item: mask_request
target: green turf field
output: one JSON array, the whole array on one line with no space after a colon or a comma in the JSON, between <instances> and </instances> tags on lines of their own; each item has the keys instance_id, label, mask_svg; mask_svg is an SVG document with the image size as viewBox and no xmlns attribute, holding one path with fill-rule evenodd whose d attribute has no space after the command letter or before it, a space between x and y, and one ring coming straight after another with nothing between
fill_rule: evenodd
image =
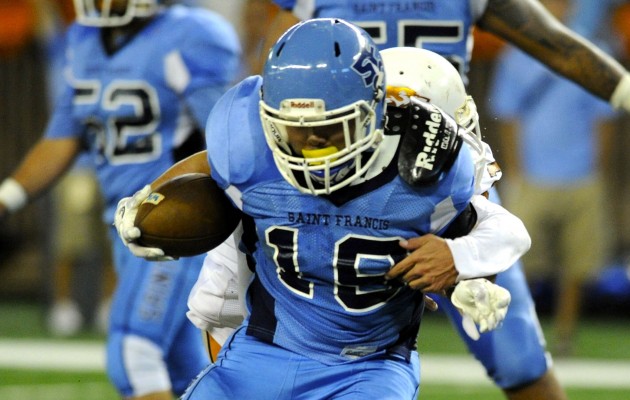
<instances>
[{"instance_id":1,"label":"green turf field","mask_svg":"<svg viewBox=\"0 0 630 400\"><path fill-rule=\"evenodd\" d=\"M25 400L114 400L118 398L100 368L47 369L40 364L13 366L0 363L0 399ZM481 379L467 382L454 382L435 379L436 373L448 378L458 369L466 369L470 365L477 366L465 352L464 347L444 317L439 315L427 315L423 324L419 345L419 351L426 361L426 369L436 360L462 360L462 366L442 367L443 371L423 371L428 377L422 383L420 398L435 400L459 399L474 400L503 400L502 394L477 371ZM582 325L579 333L575 359L593 362L592 374L601 373L598 369L602 366L621 365L630 369L630 319L587 319ZM41 342L53 347L63 348L69 346L88 344L93 348L99 348L103 340L103 336L88 332L75 339L49 339L43 328L43 312L36 305L0 303L0 342L37 343L32 352L42 352ZM619 387L589 387L574 379L567 389L570 400L630 400L630 373L625 383ZM543 330L548 331L548 324L543 319ZM565 360L558 360L559 369ZM93 357L93 353L86 353L85 357ZM31 358L37 355L24 353ZM569 368L562 372L571 372Z\"/></svg>"}]
</instances>

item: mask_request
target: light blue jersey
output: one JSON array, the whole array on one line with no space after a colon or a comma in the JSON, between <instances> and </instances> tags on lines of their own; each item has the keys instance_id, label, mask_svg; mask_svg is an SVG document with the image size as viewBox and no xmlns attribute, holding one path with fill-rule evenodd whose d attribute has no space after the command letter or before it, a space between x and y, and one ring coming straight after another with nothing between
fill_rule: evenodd
<instances>
[{"instance_id":1,"label":"light blue jersey","mask_svg":"<svg viewBox=\"0 0 630 400\"><path fill-rule=\"evenodd\" d=\"M315 196L299 192L282 177L273 160L262 130L258 108L261 77L251 77L232 89L218 102L208 121L207 143L226 143L222 148L210 148L208 153L213 176L222 187L240 193L235 199L242 202L242 210L255 224L255 240L244 239L256 262L256 279L248 291L248 334L320 362L332 365L385 351L395 352L407 356L414 349L422 303L422 294L403 286L397 281L386 282L382 276L407 254L399 245L399 240L431 233L440 234L469 203L473 188L473 168L471 156L466 146L461 150L450 170L438 184L416 187L406 184L398 174L396 154L383 153L383 157L390 157L381 173L362 183L339 190L328 196Z\"/></svg>"},{"instance_id":2,"label":"light blue jersey","mask_svg":"<svg viewBox=\"0 0 630 400\"><path fill-rule=\"evenodd\" d=\"M442 55L454 64L463 76L467 74L473 44L472 27L485 10L487 0L458 0L438 1L426 0L412 1L394 0L374 1L352 0L273 0L283 9L290 10L300 19L331 17L345 19L358 25L368 32L380 49L403 46L424 48Z\"/></svg>"},{"instance_id":3,"label":"light blue jersey","mask_svg":"<svg viewBox=\"0 0 630 400\"><path fill-rule=\"evenodd\" d=\"M106 201L105 219L107 223L113 222L113 214L119 198L132 194L154 179L176 161L201 148L186 149L184 145L193 143L195 131L203 128L210 110L215 102L234 80L238 71L240 49L236 34L228 23L216 14L182 7L171 7L155 19L114 54L107 54L101 40L100 29L73 24L68 31L68 64L66 70L66 86L53 114L46 133L49 138L76 136L83 138L89 147ZM202 144L204 140L199 136L197 143Z\"/></svg>"},{"instance_id":4,"label":"light blue jersey","mask_svg":"<svg viewBox=\"0 0 630 400\"><path fill-rule=\"evenodd\" d=\"M165 9L113 53L108 53L103 45L101 29L74 24L69 29L65 85L46 133L48 138L76 137L84 142L96 171L106 203L105 222L111 225L118 200L133 194L177 161L204 148L202 131L211 109L220 96L234 80L238 72L240 49L235 31L223 18L206 10L175 6ZM112 230L117 284L113 299L107 348L107 373L123 398L168 390L180 395L189 382L208 362L197 330L186 318L188 294L195 282L203 262L203 256L162 263L150 262L132 255Z\"/></svg>"}]
</instances>

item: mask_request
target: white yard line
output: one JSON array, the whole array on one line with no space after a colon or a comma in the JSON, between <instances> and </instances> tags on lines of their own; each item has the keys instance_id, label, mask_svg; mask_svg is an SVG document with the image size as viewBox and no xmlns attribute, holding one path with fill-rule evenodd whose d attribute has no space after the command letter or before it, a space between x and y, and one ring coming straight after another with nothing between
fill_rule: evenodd
<instances>
[{"instance_id":1,"label":"white yard line","mask_svg":"<svg viewBox=\"0 0 630 400\"><path fill-rule=\"evenodd\" d=\"M0 343L0 368L77 371L104 371L105 359L104 344L96 342L69 342L46 340L10 340L2 339ZM567 359L556 361L555 366L556 373L562 384L568 387L595 387L630 388L630 361ZM447 355L423 354L421 358L421 382L440 384L476 385L491 384L480 364L471 357Z\"/></svg>"},{"instance_id":2,"label":"white yard line","mask_svg":"<svg viewBox=\"0 0 630 400\"><path fill-rule=\"evenodd\" d=\"M554 368L557 376L563 386L589 388L601 387L612 388L630 388L630 361L569 359L555 361ZM421 356L421 382L441 384L476 385L483 383L492 384L481 364L471 357L428 354Z\"/></svg>"},{"instance_id":3,"label":"white yard line","mask_svg":"<svg viewBox=\"0 0 630 400\"><path fill-rule=\"evenodd\" d=\"M0 343L0 368L21 369L54 370L83 371L103 371L105 364L105 349L104 344L95 342L66 342L43 340L10 340L2 339Z\"/></svg>"}]
</instances>

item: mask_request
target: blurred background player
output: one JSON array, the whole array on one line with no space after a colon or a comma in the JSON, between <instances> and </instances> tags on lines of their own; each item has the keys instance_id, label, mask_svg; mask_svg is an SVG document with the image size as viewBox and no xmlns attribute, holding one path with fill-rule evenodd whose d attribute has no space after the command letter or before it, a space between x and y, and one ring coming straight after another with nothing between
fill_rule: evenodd
<instances>
[{"instance_id":1,"label":"blurred background player","mask_svg":"<svg viewBox=\"0 0 630 400\"><path fill-rule=\"evenodd\" d=\"M82 154L52 190L51 226L53 230L51 237L51 279L46 279L48 296L46 322L48 331L55 336L69 336L77 334L87 327L105 334L107 330L110 303L115 284L115 275L111 261L109 238L106 227L102 222L103 202L94 169L88 154ZM56 100L65 88L64 71L67 28L75 18L73 0L58 1L44 0L32 5L36 12L38 37L47 62L46 75L48 102L51 112Z\"/></svg>"},{"instance_id":2,"label":"blurred background player","mask_svg":"<svg viewBox=\"0 0 630 400\"><path fill-rule=\"evenodd\" d=\"M554 74L538 62L515 48L509 48L500 56L489 96L492 115L500 119L498 135L501 144L502 164L507 172L507 182L504 200L508 208L522 218L532 236L532 249L523 258L527 278L531 285L551 281L556 289L555 298L555 333L553 353L558 356L570 355L582 306L581 302L586 285L594 280L602 266L610 260L611 231L608 210L609 198L606 193L606 176L610 176L611 148L615 125L611 106L587 92L577 85ZM563 22L576 13L571 0L541 0L542 4Z\"/></svg>"},{"instance_id":3,"label":"blurred background player","mask_svg":"<svg viewBox=\"0 0 630 400\"><path fill-rule=\"evenodd\" d=\"M430 7L419 7L412 10L400 7L397 1L380 2L376 5L338 1L323 1L309 0L275 1L282 9L271 26L272 30L265 40L270 41L298 20L316 17L341 17L356 23L367 30L381 49L396 46L416 46L432 50L448 58L465 78L471 56L473 27L478 26L511 42L544 61L550 67L570 78L578 81L589 90L619 107L630 111L630 76L619 63L563 26L535 0L481 1L467 0L435 3ZM529 313L529 318L521 318L509 312L502 328L474 343L460 331L470 350L482 363L491 377L510 399L533 399L538 398L561 399L566 398L551 368L551 357L546 351L531 295L520 264L497 276L497 283L511 291L513 299L511 311L521 308ZM458 328L460 316L448 301L437 300ZM491 199L499 201L495 191L491 190ZM585 51L570 51L577 48Z\"/></svg>"},{"instance_id":4,"label":"blurred background player","mask_svg":"<svg viewBox=\"0 0 630 400\"><path fill-rule=\"evenodd\" d=\"M49 188L66 172L83 150L88 151L100 182L105 204L104 223L112 225L117 200L122 196L132 193L176 161L205 147L202 130L213 104L236 77L239 69L240 47L235 30L221 17L208 11L177 6L164 8L154 0L129 1L125 0L101 1L75 0L77 20L68 30L67 67L66 84L58 100L44 137L33 147L13 174L0 185L0 216L16 211ZM203 257L158 263L151 263L131 255L119 240L115 240L113 258L117 274L117 285L113 300L107 347L107 373L122 397L136 399L172 399L173 394L181 394L190 381L208 362L196 329L185 317L187 295L197 278Z\"/></svg>"},{"instance_id":5,"label":"blurred background player","mask_svg":"<svg viewBox=\"0 0 630 400\"><path fill-rule=\"evenodd\" d=\"M115 275L111 261L111 247L107 227L102 223L103 199L94 170L87 156L82 155L52 191L52 204L53 208L52 221L52 243L53 279L51 283L51 303L47 314L46 321L49 332L56 336L72 336L89 327L100 333L106 333L108 328L111 297L115 287Z\"/></svg>"},{"instance_id":6,"label":"blurred background player","mask_svg":"<svg viewBox=\"0 0 630 400\"><path fill-rule=\"evenodd\" d=\"M260 54L267 50L262 48L263 43L259 40L248 40L251 38L261 38L266 37L269 25L278 11L278 7L269 0L232 0L228 1L222 0L171 0L171 2L175 2L207 8L216 12L222 15L235 26L242 42L243 48L243 63L241 71L241 77L245 77L251 74L259 72L255 68L259 65L260 59Z\"/></svg>"}]
</instances>

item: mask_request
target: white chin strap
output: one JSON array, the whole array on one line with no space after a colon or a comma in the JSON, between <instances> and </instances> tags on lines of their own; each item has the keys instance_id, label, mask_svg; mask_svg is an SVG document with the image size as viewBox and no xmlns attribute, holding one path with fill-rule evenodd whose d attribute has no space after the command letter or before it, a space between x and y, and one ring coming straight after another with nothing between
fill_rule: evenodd
<instances>
[{"instance_id":1,"label":"white chin strap","mask_svg":"<svg viewBox=\"0 0 630 400\"><path fill-rule=\"evenodd\" d=\"M479 117L475 103L471 96L467 96L466 103L459 109L455 113L455 119L457 123L464 131L461 135L462 139L468 144L473 151L475 170L475 193L479 194L482 186L482 182L487 171L487 164L494 162L494 157L490 162L487 158L487 144L483 142L478 121ZM489 157L492 157L491 152Z\"/></svg>"}]
</instances>

